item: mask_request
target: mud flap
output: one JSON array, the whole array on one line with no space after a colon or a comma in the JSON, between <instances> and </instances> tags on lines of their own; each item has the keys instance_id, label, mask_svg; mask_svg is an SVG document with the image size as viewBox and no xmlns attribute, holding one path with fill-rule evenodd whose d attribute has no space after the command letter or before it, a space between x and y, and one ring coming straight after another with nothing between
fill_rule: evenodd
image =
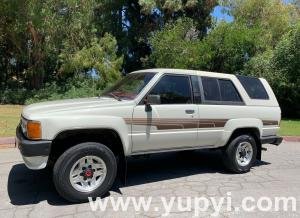
<instances>
[{"instance_id":1,"label":"mud flap","mask_svg":"<svg viewBox=\"0 0 300 218\"><path fill-rule=\"evenodd\" d=\"M127 160L126 156L122 156L119 160L119 168L118 173L119 171L119 177L124 186L126 186L127 182Z\"/></svg>"},{"instance_id":2,"label":"mud flap","mask_svg":"<svg viewBox=\"0 0 300 218\"><path fill-rule=\"evenodd\" d=\"M260 161L261 161L262 157L262 145L260 144L258 144L257 149L257 154L256 159Z\"/></svg>"}]
</instances>

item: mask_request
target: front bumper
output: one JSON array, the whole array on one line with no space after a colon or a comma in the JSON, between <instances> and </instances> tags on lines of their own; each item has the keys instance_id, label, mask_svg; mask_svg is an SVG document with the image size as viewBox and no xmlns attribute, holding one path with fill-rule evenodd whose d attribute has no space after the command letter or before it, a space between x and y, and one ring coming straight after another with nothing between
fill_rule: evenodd
<instances>
[{"instance_id":1,"label":"front bumper","mask_svg":"<svg viewBox=\"0 0 300 218\"><path fill-rule=\"evenodd\" d=\"M265 137L261 138L261 144L271 144L278 145L282 143L283 139L282 137L276 136L273 136L269 137Z\"/></svg>"},{"instance_id":2,"label":"front bumper","mask_svg":"<svg viewBox=\"0 0 300 218\"><path fill-rule=\"evenodd\" d=\"M30 169L37 170L45 168L47 164L49 155L50 153L51 145L52 141L44 140L38 140L36 141L32 140L28 140L23 134L19 125L16 130L16 144L18 147L21 153L26 166Z\"/></svg>"}]
</instances>

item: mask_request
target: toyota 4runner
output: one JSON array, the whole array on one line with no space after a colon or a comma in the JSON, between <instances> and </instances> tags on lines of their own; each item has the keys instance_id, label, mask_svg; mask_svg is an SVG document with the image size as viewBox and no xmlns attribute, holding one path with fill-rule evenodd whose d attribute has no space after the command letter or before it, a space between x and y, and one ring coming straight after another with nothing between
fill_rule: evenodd
<instances>
[{"instance_id":1,"label":"toyota 4runner","mask_svg":"<svg viewBox=\"0 0 300 218\"><path fill-rule=\"evenodd\" d=\"M262 144L268 143L278 145L282 142L282 138L277 136L281 115L281 111L273 91L265 79L250 77L200 71L172 69L149 69L130 73L114 86L103 93L100 97L55 101L33 104L24 108L16 134L16 141L27 167L36 170L49 166L53 166L53 180L58 193L69 201L87 201L88 197L103 196L111 187L116 177L117 169L122 169L126 164L126 159L130 156L153 153L194 149L213 148L222 150L225 167L235 173L243 173L249 171L254 162L261 159Z\"/></svg>"}]
</instances>

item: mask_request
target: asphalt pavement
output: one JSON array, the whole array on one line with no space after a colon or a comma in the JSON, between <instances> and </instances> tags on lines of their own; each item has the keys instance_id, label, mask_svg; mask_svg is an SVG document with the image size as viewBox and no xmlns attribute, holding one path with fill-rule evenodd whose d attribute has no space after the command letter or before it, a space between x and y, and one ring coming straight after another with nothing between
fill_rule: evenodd
<instances>
[{"instance_id":1,"label":"asphalt pavement","mask_svg":"<svg viewBox=\"0 0 300 218\"><path fill-rule=\"evenodd\" d=\"M130 197L137 197L154 198L149 211L136 211L131 203L127 211L114 211L113 206L108 206L105 211L98 210L92 211L89 203L71 204L63 200L56 192L52 182L50 170L33 171L26 168L17 148L0 149L0 217L6 218L15 217L35 217L39 218L54 217L154 217L166 215L161 198L165 197L168 201L174 197L189 198L193 200L198 197L215 198L230 197L232 202L229 212L224 206L217 215L223 217L300 217L300 142L284 142L280 146L268 145L264 146L269 150L263 152L263 161L258 161L248 174L232 174L227 172L222 165L220 152L207 150L171 153L142 157L129 161L127 183L125 187L119 179L105 198ZM270 198L273 206L276 197L292 197L296 199L296 212L290 205L287 212L282 209L278 211L273 210L264 212L256 209L250 213L241 209L243 199L249 196L254 199L247 203L257 205L257 201L262 197ZM196 213L196 204L184 212L174 206L167 217L209 217L215 211L211 204L205 212ZM265 198L263 203L269 203Z\"/></svg>"}]
</instances>

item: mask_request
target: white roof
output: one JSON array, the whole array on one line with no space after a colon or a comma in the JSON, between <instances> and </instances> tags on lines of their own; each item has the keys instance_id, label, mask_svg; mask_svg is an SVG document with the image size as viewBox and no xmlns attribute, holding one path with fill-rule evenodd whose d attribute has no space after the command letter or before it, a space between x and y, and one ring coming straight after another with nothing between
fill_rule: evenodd
<instances>
[{"instance_id":1,"label":"white roof","mask_svg":"<svg viewBox=\"0 0 300 218\"><path fill-rule=\"evenodd\" d=\"M205 71L191 70L183 69L179 69L161 68L155 68L151 69L146 69L132 72L134 73L149 72L163 73L174 74L180 74L195 75L211 77L226 78L231 79L235 78L235 75L231 74L220 73Z\"/></svg>"},{"instance_id":2,"label":"white roof","mask_svg":"<svg viewBox=\"0 0 300 218\"><path fill-rule=\"evenodd\" d=\"M271 88L268 83L265 79L261 78L260 79L269 95L269 100L264 100L250 99L244 88L236 76L232 74L218 73L214 72L202 71L193 70L179 69L157 68L153 68L155 69L146 69L133 72L133 73L150 72L160 73L177 74L196 75L201 76L212 77L228 79L232 80L235 84L236 88L238 88L239 91L247 105L266 106L274 106L278 107L278 104L275 96Z\"/></svg>"}]
</instances>

